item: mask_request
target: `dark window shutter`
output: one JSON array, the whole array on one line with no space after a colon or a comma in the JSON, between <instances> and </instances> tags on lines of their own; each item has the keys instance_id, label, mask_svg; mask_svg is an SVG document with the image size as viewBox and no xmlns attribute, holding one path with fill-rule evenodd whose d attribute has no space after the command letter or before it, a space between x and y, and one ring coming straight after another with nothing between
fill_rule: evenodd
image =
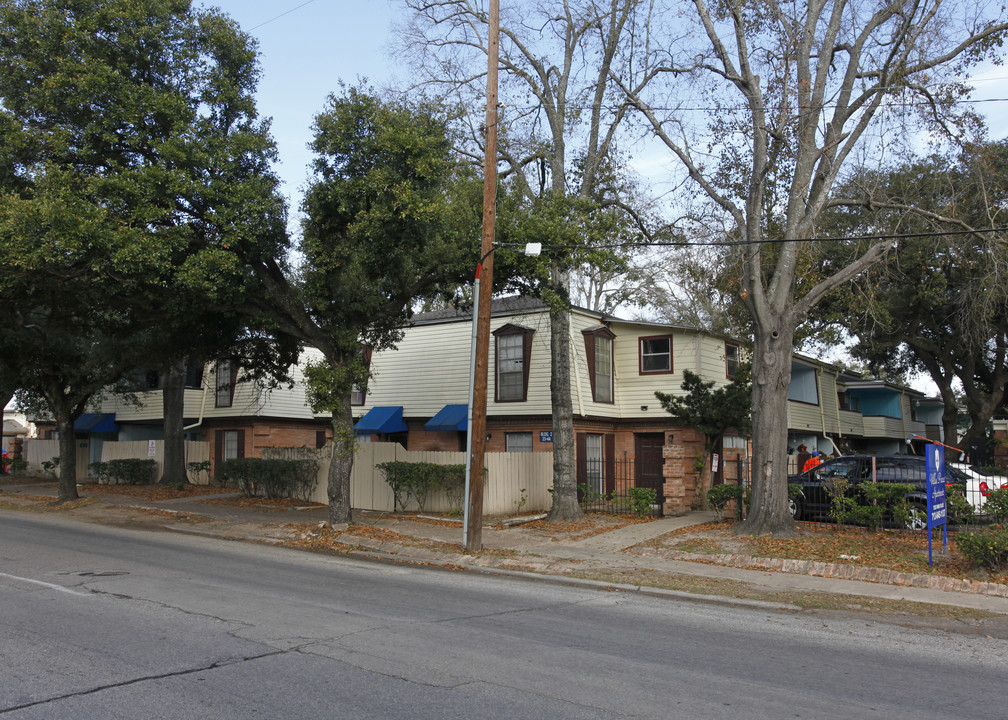
<instances>
[{"instance_id":1,"label":"dark window shutter","mask_svg":"<svg viewBox=\"0 0 1008 720\"><path fill-rule=\"evenodd\" d=\"M327 439L325 430L317 430L316 433L316 449L320 449L324 447Z\"/></svg>"},{"instance_id":2,"label":"dark window shutter","mask_svg":"<svg viewBox=\"0 0 1008 720\"><path fill-rule=\"evenodd\" d=\"M224 432L217 429L214 434L214 463L215 475L219 476L221 464L222 464L223 458Z\"/></svg>"},{"instance_id":3,"label":"dark window shutter","mask_svg":"<svg viewBox=\"0 0 1008 720\"><path fill-rule=\"evenodd\" d=\"M615 434L606 434L603 439L604 447L604 482L605 492L609 493L614 492L616 488L615 467Z\"/></svg>"},{"instance_id":4,"label":"dark window shutter","mask_svg":"<svg viewBox=\"0 0 1008 720\"><path fill-rule=\"evenodd\" d=\"M595 401L596 393L595 360L595 337L594 333L585 331L583 336L585 347L585 354L592 397Z\"/></svg>"},{"instance_id":5,"label":"dark window shutter","mask_svg":"<svg viewBox=\"0 0 1008 720\"><path fill-rule=\"evenodd\" d=\"M586 440L586 433L577 433L575 439L576 469L576 479L577 483L582 485L587 483ZM583 499L580 488L578 492L579 501Z\"/></svg>"},{"instance_id":6,"label":"dark window shutter","mask_svg":"<svg viewBox=\"0 0 1008 720\"><path fill-rule=\"evenodd\" d=\"M239 459L245 458L245 432L242 428L242 430L237 430L237 455Z\"/></svg>"}]
</instances>

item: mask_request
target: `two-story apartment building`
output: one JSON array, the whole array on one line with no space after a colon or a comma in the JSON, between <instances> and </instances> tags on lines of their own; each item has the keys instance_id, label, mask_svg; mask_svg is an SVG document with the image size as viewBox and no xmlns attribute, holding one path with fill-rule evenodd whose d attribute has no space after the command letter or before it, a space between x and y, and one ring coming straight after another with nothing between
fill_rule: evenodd
<instances>
[{"instance_id":1,"label":"two-story apartment building","mask_svg":"<svg viewBox=\"0 0 1008 720\"><path fill-rule=\"evenodd\" d=\"M826 454L860 452L883 454L920 452L927 429L926 423L916 417L916 410L926 395L907 387L875 379L866 379L824 362L796 354L792 363L792 375L788 398L789 447L795 449L804 444L810 450Z\"/></svg>"},{"instance_id":2,"label":"two-story apartment building","mask_svg":"<svg viewBox=\"0 0 1008 720\"><path fill-rule=\"evenodd\" d=\"M740 367L741 344L696 328L624 319L576 308L570 310L571 397L578 481L601 493L627 485L655 488L660 499L668 493L670 471L684 481L678 503L690 506L703 439L693 428L682 427L659 405L654 392L680 393L685 368L717 384L728 383ZM367 353L373 378L351 398L359 439L399 442L409 450L465 450L472 314L449 309L417 315L396 349ZM923 433L924 425L913 419L913 402L919 394L891 384L862 379L819 361L796 355L789 395L789 445L803 444L827 454L838 451L906 452L906 438ZM491 316L486 447L488 451L535 452L552 451L553 425L550 392L550 338L548 310L540 302L526 298L495 299ZM331 434L328 416L314 414L307 406L298 368L294 368L295 387L270 390L237 381L237 370L220 361L193 375L184 397L188 438L212 442L214 460L261 455L262 448L280 446L321 446ZM101 411L113 414L122 441L161 438L161 391L140 392L140 406L113 398L105 402ZM746 455L746 440L729 436L718 452L716 475L725 467L725 456ZM303 358L318 354L309 348Z\"/></svg>"}]
</instances>

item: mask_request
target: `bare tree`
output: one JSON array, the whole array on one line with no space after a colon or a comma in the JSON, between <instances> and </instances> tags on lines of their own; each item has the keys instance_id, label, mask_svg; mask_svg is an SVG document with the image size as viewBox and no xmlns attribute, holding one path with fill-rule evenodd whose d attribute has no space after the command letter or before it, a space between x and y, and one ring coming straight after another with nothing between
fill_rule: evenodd
<instances>
[{"instance_id":1,"label":"bare tree","mask_svg":"<svg viewBox=\"0 0 1008 720\"><path fill-rule=\"evenodd\" d=\"M595 198L600 175L614 151L617 133L627 118L629 105L611 79L626 73L637 51L646 43L648 3L637 0L566 0L559 2L510 3L501 10L500 75L501 118L499 156L504 165L501 176L510 182L532 203L545 199ZM401 33L404 49L418 64L424 86L456 101L470 113L472 157L482 158L480 123L487 44L487 12L480 0L404 0L414 16ZM570 320L566 300L570 294L570 257L556 252L550 269L551 323L551 390L554 448L553 506L549 517L555 521L580 518L576 494L572 397L570 379Z\"/></svg>"},{"instance_id":2,"label":"bare tree","mask_svg":"<svg viewBox=\"0 0 1008 720\"><path fill-rule=\"evenodd\" d=\"M880 0L865 3L836 0L785 3L749 0L695 1L676 18L687 29L682 40L641 59L639 75L619 79L626 94L701 193L723 211L738 234L742 272L739 290L753 321L753 403L754 481L751 511L740 533L788 535L796 531L787 509L786 462L787 398L795 331L824 296L884 256L894 243L885 239L866 244L854 260L826 275L801 276L798 269L805 240L816 237L819 216L831 203L844 202L831 196L840 171L862 152L879 156L886 151L891 135L903 136L914 126L956 132L964 115L956 102L966 90L962 74L997 46L1008 28L996 6L947 0Z\"/></svg>"}]
</instances>

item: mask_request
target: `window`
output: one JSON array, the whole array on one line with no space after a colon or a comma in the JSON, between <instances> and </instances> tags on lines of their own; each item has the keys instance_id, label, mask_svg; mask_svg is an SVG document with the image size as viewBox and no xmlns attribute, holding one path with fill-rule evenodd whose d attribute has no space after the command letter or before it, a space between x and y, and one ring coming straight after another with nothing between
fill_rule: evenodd
<instances>
[{"instance_id":1,"label":"window","mask_svg":"<svg viewBox=\"0 0 1008 720\"><path fill-rule=\"evenodd\" d=\"M601 336L595 336L595 360L593 373L595 378L595 400L601 402L613 402L612 371L612 339Z\"/></svg>"},{"instance_id":2,"label":"window","mask_svg":"<svg viewBox=\"0 0 1008 720\"><path fill-rule=\"evenodd\" d=\"M361 383L354 383L351 390L351 406L363 406L366 401L367 385L366 380ZM362 347L362 352L365 369L369 369L372 352L371 347Z\"/></svg>"},{"instance_id":3,"label":"window","mask_svg":"<svg viewBox=\"0 0 1008 720\"><path fill-rule=\"evenodd\" d=\"M792 374L788 392L788 399L794 401L815 405L818 405L817 373L814 367L794 363L792 367Z\"/></svg>"},{"instance_id":4,"label":"window","mask_svg":"<svg viewBox=\"0 0 1008 720\"><path fill-rule=\"evenodd\" d=\"M245 430L219 430L215 432L215 463L219 463L227 460L240 459L244 457Z\"/></svg>"},{"instance_id":5,"label":"window","mask_svg":"<svg viewBox=\"0 0 1008 720\"><path fill-rule=\"evenodd\" d=\"M219 408L232 406L234 394L234 388L237 378L237 373L229 360L222 360L217 362L215 387L216 391L216 397L215 406Z\"/></svg>"},{"instance_id":6,"label":"window","mask_svg":"<svg viewBox=\"0 0 1008 720\"><path fill-rule=\"evenodd\" d=\"M520 402L527 400L527 393L531 355L531 341L533 330L508 323L493 333L495 338L495 402Z\"/></svg>"},{"instance_id":7,"label":"window","mask_svg":"<svg viewBox=\"0 0 1008 720\"><path fill-rule=\"evenodd\" d=\"M509 432L505 434L505 450L508 452L533 452L533 434L530 432Z\"/></svg>"},{"instance_id":8,"label":"window","mask_svg":"<svg viewBox=\"0 0 1008 720\"><path fill-rule=\"evenodd\" d=\"M730 379L735 377L739 369L740 362L739 353L739 345L731 343L725 343L725 351L726 377Z\"/></svg>"},{"instance_id":9,"label":"window","mask_svg":"<svg viewBox=\"0 0 1008 720\"><path fill-rule=\"evenodd\" d=\"M603 476L603 434L585 434L585 459L586 481L589 490L598 493L604 492L602 480Z\"/></svg>"},{"instance_id":10,"label":"window","mask_svg":"<svg viewBox=\"0 0 1008 720\"><path fill-rule=\"evenodd\" d=\"M224 431L223 452L223 459L226 460L236 459L239 457L238 450L238 431L232 430Z\"/></svg>"},{"instance_id":11,"label":"window","mask_svg":"<svg viewBox=\"0 0 1008 720\"><path fill-rule=\"evenodd\" d=\"M839 409L846 411L860 412L860 399L856 397L852 397L849 391L838 392L838 399Z\"/></svg>"},{"instance_id":12,"label":"window","mask_svg":"<svg viewBox=\"0 0 1008 720\"><path fill-rule=\"evenodd\" d=\"M593 399L597 402L612 403L614 395L613 388L613 339L617 336L604 325L593 329L583 331L585 343L585 353Z\"/></svg>"},{"instance_id":13,"label":"window","mask_svg":"<svg viewBox=\"0 0 1008 720\"><path fill-rule=\"evenodd\" d=\"M653 337L640 337L639 354L639 366L641 374L666 373L672 372L672 335Z\"/></svg>"}]
</instances>

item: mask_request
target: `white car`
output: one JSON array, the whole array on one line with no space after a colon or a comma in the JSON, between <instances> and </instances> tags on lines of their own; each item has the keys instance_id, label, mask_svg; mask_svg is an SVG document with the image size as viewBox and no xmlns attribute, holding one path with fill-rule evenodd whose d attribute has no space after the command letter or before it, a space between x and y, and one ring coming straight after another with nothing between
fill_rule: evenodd
<instances>
[{"instance_id":1,"label":"white car","mask_svg":"<svg viewBox=\"0 0 1008 720\"><path fill-rule=\"evenodd\" d=\"M1002 476L981 474L965 463L950 463L951 466L961 471L967 477L966 494L966 499L974 507L975 511L980 512L987 497L991 491L1003 488L1008 488L1008 477Z\"/></svg>"}]
</instances>

